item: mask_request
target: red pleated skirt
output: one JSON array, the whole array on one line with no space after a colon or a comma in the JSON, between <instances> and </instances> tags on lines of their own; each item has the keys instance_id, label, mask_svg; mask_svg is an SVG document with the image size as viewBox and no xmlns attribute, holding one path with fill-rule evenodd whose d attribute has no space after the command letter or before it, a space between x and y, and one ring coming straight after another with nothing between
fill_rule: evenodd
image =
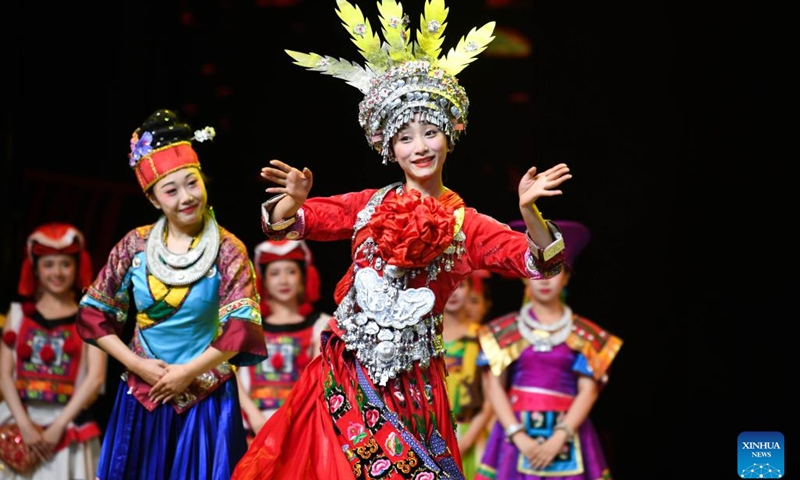
<instances>
[{"instance_id":1,"label":"red pleated skirt","mask_svg":"<svg viewBox=\"0 0 800 480\"><path fill-rule=\"evenodd\" d=\"M234 470L231 480L308 480L397 479L418 478L428 480L442 478L460 478L461 460L446 391L444 362L441 356L434 358L427 370L416 366L382 387L374 385L338 336L334 334L323 340L322 352L305 369L283 406L278 409L259 432ZM444 472L457 475L449 477Z\"/></svg>"}]
</instances>

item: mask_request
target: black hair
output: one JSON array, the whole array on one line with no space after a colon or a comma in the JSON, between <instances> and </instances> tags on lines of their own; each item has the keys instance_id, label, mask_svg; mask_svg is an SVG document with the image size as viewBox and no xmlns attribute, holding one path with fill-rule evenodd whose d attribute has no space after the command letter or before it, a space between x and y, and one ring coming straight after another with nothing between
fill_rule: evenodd
<instances>
[{"instance_id":1,"label":"black hair","mask_svg":"<svg viewBox=\"0 0 800 480\"><path fill-rule=\"evenodd\" d=\"M166 146L180 142L191 141L194 136L193 129L186 123L179 119L178 115L173 111L166 109L159 109L151 114L138 129L140 135L146 131L151 133L152 137L151 145L153 149L157 149Z\"/></svg>"}]
</instances>

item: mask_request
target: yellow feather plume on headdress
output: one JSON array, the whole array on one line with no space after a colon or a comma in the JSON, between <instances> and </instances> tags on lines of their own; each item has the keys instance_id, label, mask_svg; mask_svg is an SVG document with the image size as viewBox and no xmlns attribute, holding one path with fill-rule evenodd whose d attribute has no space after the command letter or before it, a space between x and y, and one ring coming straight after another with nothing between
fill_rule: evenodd
<instances>
[{"instance_id":1,"label":"yellow feather plume on headdress","mask_svg":"<svg viewBox=\"0 0 800 480\"><path fill-rule=\"evenodd\" d=\"M426 0L414 43L410 38L408 18L399 0L378 0L377 4L382 36L375 33L359 7L346 0L336 0L336 13L365 61L365 65L324 55L286 50L296 65L341 79L360 90L365 96L359 106L359 122L365 130L368 142L381 152L385 163L393 159L389 141L396 131L416 113L423 120L439 126L447 135L452 146L465 128L469 102L465 92L455 77L484 50L493 39L495 22L489 22L479 28L474 28L442 57L441 52L449 9L442 0Z\"/></svg>"},{"instance_id":2,"label":"yellow feather plume on headdress","mask_svg":"<svg viewBox=\"0 0 800 480\"><path fill-rule=\"evenodd\" d=\"M457 46L449 51L447 55L438 61L438 66L452 75L456 75L462 71L468 64L475 60L477 55L485 50L490 42L494 39L492 33L496 22L490 22L479 29L473 28L466 37L462 37Z\"/></svg>"},{"instance_id":3,"label":"yellow feather plume on headdress","mask_svg":"<svg viewBox=\"0 0 800 480\"><path fill-rule=\"evenodd\" d=\"M408 19L403 13L402 4L393 0L383 0L378 3L378 7L380 15L382 27L382 33L386 43L385 44L392 62L399 63L414 59L409 46L409 31L407 27Z\"/></svg>"},{"instance_id":4,"label":"yellow feather plume on headdress","mask_svg":"<svg viewBox=\"0 0 800 480\"><path fill-rule=\"evenodd\" d=\"M286 50L297 65L342 79L366 93L370 79L392 67L408 61L424 60L454 76L458 74L482 52L494 38L493 33L496 22L489 22L478 29L474 28L451 49L445 57L439 58L441 51L449 8L445 6L444 0L426 0L413 47L410 41L407 16L403 12L402 4L395 0L379 0L377 4L381 19L383 42L374 31L359 7L346 0L336 0L338 15L366 63L364 67L346 60L313 53L308 54Z\"/></svg>"},{"instance_id":5,"label":"yellow feather plume on headdress","mask_svg":"<svg viewBox=\"0 0 800 480\"><path fill-rule=\"evenodd\" d=\"M446 20L449 10L444 4L444 0L430 0L425 5L423 14L421 15L419 28L416 35L416 46L415 51L418 51L418 56L425 56L427 60L434 61L439 58L441 48L444 38L443 34L446 27Z\"/></svg>"},{"instance_id":6,"label":"yellow feather plume on headdress","mask_svg":"<svg viewBox=\"0 0 800 480\"><path fill-rule=\"evenodd\" d=\"M385 52L381 51L381 41L378 35L373 32L369 22L364 16L357 5L352 5L345 0L337 0L337 13L343 23L342 24L351 36L353 42L358 48L360 53L367 61L367 67L374 72L382 70L386 68L388 64L388 59Z\"/></svg>"},{"instance_id":7,"label":"yellow feather plume on headdress","mask_svg":"<svg viewBox=\"0 0 800 480\"><path fill-rule=\"evenodd\" d=\"M306 68L313 71L317 71L344 80L349 84L364 92L368 90L371 80L374 76L371 71L355 63L342 59L338 59L328 56L322 56L315 53L308 54L287 50L285 51L295 59L295 64Z\"/></svg>"}]
</instances>

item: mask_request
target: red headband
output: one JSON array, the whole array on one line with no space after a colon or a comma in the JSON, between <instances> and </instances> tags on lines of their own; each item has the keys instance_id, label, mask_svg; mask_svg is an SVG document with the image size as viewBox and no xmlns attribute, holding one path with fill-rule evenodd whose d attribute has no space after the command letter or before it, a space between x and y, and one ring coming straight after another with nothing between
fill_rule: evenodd
<instances>
[{"instance_id":1,"label":"red headband","mask_svg":"<svg viewBox=\"0 0 800 480\"><path fill-rule=\"evenodd\" d=\"M32 297L35 293L38 286L34 270L35 258L46 255L66 254L78 256L78 270L76 280L76 287L82 290L90 285L93 279L91 259L85 248L84 236L77 228L70 224L54 222L40 226L29 235L26 245L26 255L21 268L18 290L18 294L24 297Z\"/></svg>"},{"instance_id":2,"label":"red headband","mask_svg":"<svg viewBox=\"0 0 800 480\"><path fill-rule=\"evenodd\" d=\"M262 317L268 316L270 311L267 301L268 295L263 283L263 266L278 260L292 260L304 263L305 290L301 307L301 313L305 315L311 313L313 304L320 300L320 281L319 274L313 263L312 253L305 242L301 240L287 240L271 241L261 242L255 249L254 254L255 262L258 267L256 271L258 290L261 297L261 311Z\"/></svg>"},{"instance_id":3,"label":"red headband","mask_svg":"<svg viewBox=\"0 0 800 480\"><path fill-rule=\"evenodd\" d=\"M187 141L174 144L156 150L152 153L140 159L134 168L137 180L143 191L146 191L166 175L183 168L194 166L200 168L199 158L189 142Z\"/></svg>"}]
</instances>

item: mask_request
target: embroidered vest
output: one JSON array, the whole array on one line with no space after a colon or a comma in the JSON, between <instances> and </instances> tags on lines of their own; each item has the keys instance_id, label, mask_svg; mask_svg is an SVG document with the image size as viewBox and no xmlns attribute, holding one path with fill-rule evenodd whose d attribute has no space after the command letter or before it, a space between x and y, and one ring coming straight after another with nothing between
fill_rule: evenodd
<instances>
[{"instance_id":1,"label":"embroidered vest","mask_svg":"<svg viewBox=\"0 0 800 480\"><path fill-rule=\"evenodd\" d=\"M316 352L311 352L312 336L314 332L314 325L320 316L320 312L314 312L298 325L282 325L278 326L265 324L265 338L269 357L259 364L251 368L250 386L250 396L260 410L267 410L276 409L282 405L300 375ZM300 327L298 328L277 328L272 332L270 327Z\"/></svg>"},{"instance_id":2,"label":"embroidered vest","mask_svg":"<svg viewBox=\"0 0 800 480\"><path fill-rule=\"evenodd\" d=\"M24 314L17 337L16 348L17 359L16 366L16 387L22 400L33 400L65 405L73 394L79 371L83 349L83 343L77 333L75 316L51 324L45 320L38 321Z\"/></svg>"}]
</instances>

